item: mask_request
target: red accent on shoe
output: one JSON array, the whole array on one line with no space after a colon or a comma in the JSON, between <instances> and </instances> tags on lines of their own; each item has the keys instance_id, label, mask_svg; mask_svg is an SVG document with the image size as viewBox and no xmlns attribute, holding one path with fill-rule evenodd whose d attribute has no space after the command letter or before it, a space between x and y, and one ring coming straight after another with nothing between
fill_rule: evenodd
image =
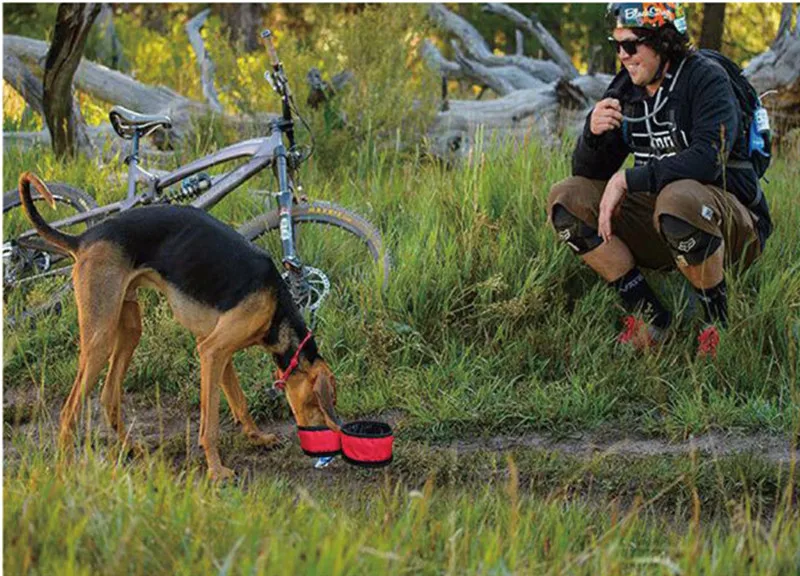
<instances>
[{"instance_id":1,"label":"red accent on shoe","mask_svg":"<svg viewBox=\"0 0 800 576\"><path fill-rule=\"evenodd\" d=\"M618 342L623 344L631 342L635 336L637 331L641 328L642 320L632 315L627 315L623 320L624 327L622 332L618 335Z\"/></svg>"},{"instance_id":2,"label":"red accent on shoe","mask_svg":"<svg viewBox=\"0 0 800 576\"><path fill-rule=\"evenodd\" d=\"M709 356L716 359L717 351L717 347L719 343L719 333L716 326L712 325L708 325L698 336L698 342L697 355L700 359Z\"/></svg>"},{"instance_id":3,"label":"red accent on shoe","mask_svg":"<svg viewBox=\"0 0 800 576\"><path fill-rule=\"evenodd\" d=\"M623 318L624 328L616 340L622 344L630 344L637 350L641 351L655 346L664 338L662 332L653 326L648 325L646 321L633 315L629 315Z\"/></svg>"}]
</instances>

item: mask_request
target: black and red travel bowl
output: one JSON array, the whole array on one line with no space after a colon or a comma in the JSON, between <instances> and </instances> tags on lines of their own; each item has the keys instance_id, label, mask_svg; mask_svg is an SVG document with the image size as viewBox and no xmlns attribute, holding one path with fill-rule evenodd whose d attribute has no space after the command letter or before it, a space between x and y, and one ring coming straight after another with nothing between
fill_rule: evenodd
<instances>
[{"instance_id":1,"label":"black and red travel bowl","mask_svg":"<svg viewBox=\"0 0 800 576\"><path fill-rule=\"evenodd\" d=\"M341 426L341 448L343 459L353 465L365 467L380 467L385 466L392 462L393 456L392 452L393 434L390 426L386 423L374 421L355 421Z\"/></svg>"},{"instance_id":2,"label":"black and red travel bowl","mask_svg":"<svg viewBox=\"0 0 800 576\"><path fill-rule=\"evenodd\" d=\"M341 449L341 438L339 433L332 430L325 426L302 427L298 426L298 434L302 450L309 456L316 457L334 456L340 453Z\"/></svg>"}]
</instances>

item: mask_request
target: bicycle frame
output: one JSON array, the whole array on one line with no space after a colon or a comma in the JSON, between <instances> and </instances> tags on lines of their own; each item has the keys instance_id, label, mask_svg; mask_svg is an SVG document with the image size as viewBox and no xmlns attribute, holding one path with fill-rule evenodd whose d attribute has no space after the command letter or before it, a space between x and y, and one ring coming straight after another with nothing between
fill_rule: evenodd
<instances>
[{"instance_id":1,"label":"bicycle frame","mask_svg":"<svg viewBox=\"0 0 800 576\"><path fill-rule=\"evenodd\" d=\"M243 157L252 156L249 162L228 173L191 204L196 207L206 210L219 202L222 198L255 174L262 170L272 162L276 148L282 145L279 133L270 137L253 139L235 144L179 168L163 176L157 178L138 166L138 161L132 158L129 165L128 192L127 197L123 200L108 204L80 214L52 222L51 226L58 228L82 223L100 216L108 216L128 209L138 204L148 204L159 197L167 187L179 182L185 178L213 166ZM148 189L136 195L136 184L143 181L147 184ZM19 240L23 240L36 234L34 230L30 230L20 235Z\"/></svg>"}]
</instances>

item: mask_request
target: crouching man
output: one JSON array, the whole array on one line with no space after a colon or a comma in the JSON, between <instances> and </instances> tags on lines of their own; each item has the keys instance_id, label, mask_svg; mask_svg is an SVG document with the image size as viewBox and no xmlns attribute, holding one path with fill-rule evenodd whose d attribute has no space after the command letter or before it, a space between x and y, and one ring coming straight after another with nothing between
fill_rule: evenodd
<instances>
[{"instance_id":1,"label":"crouching man","mask_svg":"<svg viewBox=\"0 0 800 576\"><path fill-rule=\"evenodd\" d=\"M706 322L698 337L698 354L715 356L721 328L727 324L727 305L724 269L730 265L745 268L761 253L772 228L769 212L744 140L742 114L727 72L719 63L690 47L682 6L676 3L626 3L609 5L614 43L622 68L588 118L573 155L572 177L553 185L548 198L548 217L561 240L618 292L628 313L619 341L643 349L665 340L672 317L647 284L639 268L680 270L694 288L704 309ZM634 168L619 170L628 155L634 154Z\"/></svg>"}]
</instances>

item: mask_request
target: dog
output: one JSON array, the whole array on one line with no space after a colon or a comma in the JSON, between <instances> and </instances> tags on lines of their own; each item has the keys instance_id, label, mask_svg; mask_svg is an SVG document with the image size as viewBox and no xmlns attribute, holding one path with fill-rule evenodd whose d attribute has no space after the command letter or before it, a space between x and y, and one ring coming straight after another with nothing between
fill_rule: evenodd
<instances>
[{"instance_id":1,"label":"dog","mask_svg":"<svg viewBox=\"0 0 800 576\"><path fill-rule=\"evenodd\" d=\"M220 388L224 393L235 419L241 424L245 435L257 445L270 446L277 442L277 436L261 432L251 417L231 359L236 351L258 344L272 354L297 426L325 426L339 433L340 421L335 413L336 383L331 369L320 355L315 342L269 254L252 244L231 228L201 210L184 206L150 206L133 209L93 226L80 235L69 235L50 226L37 211L31 198L31 185L54 207L53 196L41 180L28 171L20 176L19 191L24 211L42 239L76 260L72 272L80 332L80 355L76 379L60 413L59 444L61 448L73 448L73 430L83 401L90 393L106 363L109 367L100 398L108 423L124 442L125 436L121 408L123 378L142 334L141 315L136 289L151 286L165 295L177 321L195 335L201 365L199 442L204 450L211 479L220 480L233 476L233 471L222 465L218 449Z\"/></svg>"}]
</instances>

